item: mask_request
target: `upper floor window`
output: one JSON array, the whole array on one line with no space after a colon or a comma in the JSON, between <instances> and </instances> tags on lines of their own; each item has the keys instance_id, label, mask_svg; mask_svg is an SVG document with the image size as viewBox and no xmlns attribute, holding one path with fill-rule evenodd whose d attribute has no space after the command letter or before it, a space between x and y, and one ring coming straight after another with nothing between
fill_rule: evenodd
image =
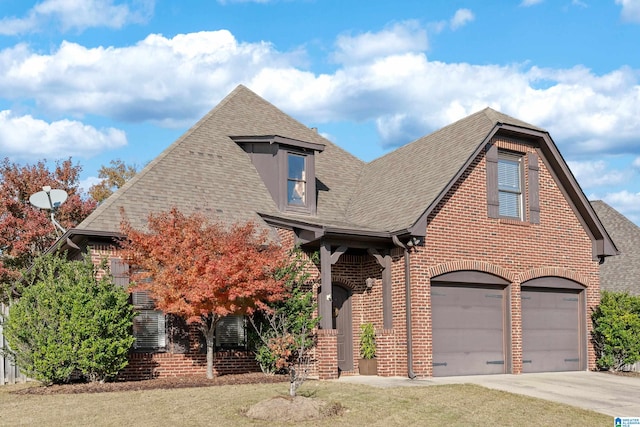
<instances>
[{"instance_id":1,"label":"upper floor window","mask_svg":"<svg viewBox=\"0 0 640 427\"><path fill-rule=\"evenodd\" d=\"M307 186L306 179L306 169L305 165L306 161L306 156L289 153L287 155L287 167L288 171L287 180L287 202L289 205L300 206L306 206L306 190Z\"/></svg>"},{"instance_id":2,"label":"upper floor window","mask_svg":"<svg viewBox=\"0 0 640 427\"><path fill-rule=\"evenodd\" d=\"M539 157L537 152L520 153L513 151L499 150L495 143L491 143L486 148L486 169L487 213L490 218L504 218L536 224L540 224L540 214ZM527 149L523 143L523 151Z\"/></svg>"},{"instance_id":3,"label":"upper floor window","mask_svg":"<svg viewBox=\"0 0 640 427\"><path fill-rule=\"evenodd\" d=\"M504 152L499 152L498 159L498 184L499 206L499 216L523 219L523 203L522 180L522 157L518 155Z\"/></svg>"}]
</instances>

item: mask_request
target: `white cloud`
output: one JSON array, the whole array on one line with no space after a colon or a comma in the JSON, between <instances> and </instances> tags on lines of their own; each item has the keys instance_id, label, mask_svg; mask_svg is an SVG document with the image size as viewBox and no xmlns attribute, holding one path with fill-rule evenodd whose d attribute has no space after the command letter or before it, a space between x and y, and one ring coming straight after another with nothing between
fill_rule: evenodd
<instances>
[{"instance_id":1,"label":"white cloud","mask_svg":"<svg viewBox=\"0 0 640 427\"><path fill-rule=\"evenodd\" d=\"M505 66L429 61L424 51L427 47L426 33L414 20L393 25L379 32L338 37L335 58L342 61L333 73L317 74L300 67L300 52L280 52L268 43L240 43L227 30L182 34L169 38L154 34L132 46L88 48L66 41L50 54L36 53L23 43L0 51L0 97L17 103L32 102L52 116L93 114L130 122L150 121L168 126L189 126L239 83L243 83L298 119L319 123L330 121L370 121L376 123L384 145L390 146L402 144L488 106L549 130L565 156L571 158L607 152L640 155L640 78L636 69L622 68L600 76L583 67L567 69L545 69L516 64Z\"/></svg>"},{"instance_id":2,"label":"white cloud","mask_svg":"<svg viewBox=\"0 0 640 427\"><path fill-rule=\"evenodd\" d=\"M640 224L640 193L635 193L624 190L619 192L611 193L606 194L602 199L608 204L623 214L629 219L637 224Z\"/></svg>"},{"instance_id":3,"label":"white cloud","mask_svg":"<svg viewBox=\"0 0 640 427\"><path fill-rule=\"evenodd\" d=\"M461 9L458 9L451 20L450 25L452 30L456 30L464 26L475 19L475 16L471 10L465 8Z\"/></svg>"},{"instance_id":4,"label":"white cloud","mask_svg":"<svg viewBox=\"0 0 640 427\"><path fill-rule=\"evenodd\" d=\"M567 162L572 172L581 186L581 187L586 188L609 187L619 185L625 183L631 176L631 171L611 170L606 162L602 160L596 161L569 161Z\"/></svg>"},{"instance_id":5,"label":"white cloud","mask_svg":"<svg viewBox=\"0 0 640 427\"><path fill-rule=\"evenodd\" d=\"M624 21L636 23L640 23L640 0L615 0L615 3L622 6L621 16Z\"/></svg>"},{"instance_id":6,"label":"white cloud","mask_svg":"<svg viewBox=\"0 0 640 427\"><path fill-rule=\"evenodd\" d=\"M542 3L545 0L523 0L520 4L520 6L527 7L528 7Z\"/></svg>"},{"instance_id":7,"label":"white cloud","mask_svg":"<svg viewBox=\"0 0 640 427\"><path fill-rule=\"evenodd\" d=\"M0 35L14 35L40 31L41 27L50 22L57 22L63 31L76 30L80 31L92 27L99 27L120 28L129 23L139 23L146 22L153 12L155 0L140 0L136 2L136 8L132 8L125 4L114 4L112 0L44 0L28 11L25 17L21 18L12 17L0 19Z\"/></svg>"},{"instance_id":8,"label":"white cloud","mask_svg":"<svg viewBox=\"0 0 640 427\"><path fill-rule=\"evenodd\" d=\"M127 144L125 133L119 129L109 128L100 130L77 121L62 120L49 123L29 115L17 116L8 110L0 111L0 152L9 157L23 159L44 158L56 159L72 156L87 157L100 152L123 146Z\"/></svg>"},{"instance_id":9,"label":"white cloud","mask_svg":"<svg viewBox=\"0 0 640 427\"><path fill-rule=\"evenodd\" d=\"M266 67L278 67L296 56L275 52L268 43L240 44L227 30L176 35L170 39L153 34L133 46L121 48L107 47L87 48L75 43L63 42L57 51L47 55L33 52L24 44L0 52L0 96L11 99L33 98L45 111L75 115L96 114L133 122L149 120L183 126L207 110L239 82L246 80Z\"/></svg>"},{"instance_id":10,"label":"white cloud","mask_svg":"<svg viewBox=\"0 0 640 427\"><path fill-rule=\"evenodd\" d=\"M427 35L425 30L420 27L417 21L406 21L394 25L379 32L375 33L369 32L355 36L345 35L339 36L336 42L337 50L334 54L334 59L340 63L347 63L362 62L373 58L377 58L390 55L398 55L410 52L418 52L425 51L428 46Z\"/></svg>"},{"instance_id":11,"label":"white cloud","mask_svg":"<svg viewBox=\"0 0 640 427\"><path fill-rule=\"evenodd\" d=\"M636 169L640 170L640 157L636 157L638 158L635 158L632 164L632 167Z\"/></svg>"}]
</instances>

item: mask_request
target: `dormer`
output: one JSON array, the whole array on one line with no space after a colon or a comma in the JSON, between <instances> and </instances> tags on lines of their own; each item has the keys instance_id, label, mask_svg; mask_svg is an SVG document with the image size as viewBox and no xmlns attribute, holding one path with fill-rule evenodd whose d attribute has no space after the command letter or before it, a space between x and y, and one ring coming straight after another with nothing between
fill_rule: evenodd
<instances>
[{"instance_id":1,"label":"dormer","mask_svg":"<svg viewBox=\"0 0 640 427\"><path fill-rule=\"evenodd\" d=\"M276 135L262 135L258 136L230 136L247 154L270 192L280 211L315 215L317 210L317 200L315 170L315 154L324 150L324 145L284 137Z\"/></svg>"}]
</instances>

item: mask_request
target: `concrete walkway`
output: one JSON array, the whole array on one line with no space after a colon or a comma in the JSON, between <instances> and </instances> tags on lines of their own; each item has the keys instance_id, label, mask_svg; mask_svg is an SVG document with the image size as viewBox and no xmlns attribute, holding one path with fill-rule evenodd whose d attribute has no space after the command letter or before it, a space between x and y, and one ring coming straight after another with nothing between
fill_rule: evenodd
<instances>
[{"instance_id":1,"label":"concrete walkway","mask_svg":"<svg viewBox=\"0 0 640 427\"><path fill-rule=\"evenodd\" d=\"M403 377L344 376L335 381L340 382L362 384L379 387L424 386L448 384L458 384L471 383L490 388L567 404L595 411L612 416L627 417L640 417L640 377L617 376L605 373L589 372L574 372L546 373L514 375L493 375L448 377L411 380Z\"/></svg>"}]
</instances>

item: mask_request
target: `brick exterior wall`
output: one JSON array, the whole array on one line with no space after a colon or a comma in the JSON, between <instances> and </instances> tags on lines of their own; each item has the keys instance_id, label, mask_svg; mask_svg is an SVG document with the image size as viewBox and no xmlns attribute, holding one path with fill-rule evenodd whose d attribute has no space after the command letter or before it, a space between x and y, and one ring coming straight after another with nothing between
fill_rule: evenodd
<instances>
[{"instance_id":1,"label":"brick exterior wall","mask_svg":"<svg viewBox=\"0 0 640 427\"><path fill-rule=\"evenodd\" d=\"M523 157L525 211L527 215L524 221L489 218L487 212L486 163L482 152L428 218L425 245L411 250L410 264L413 360L412 371L421 378L432 376L431 279L441 274L457 271L474 270L492 274L510 281L509 294L510 349L507 353L513 374L522 372L522 343L521 284L534 278L554 276L570 279L585 286L586 311L584 320L587 338L591 333L590 313L599 302L598 262L593 260L592 242L540 156L539 165L540 224L530 224L528 213L528 156ZM392 249L392 295L393 329L384 330L382 315L382 285L381 268L370 255L343 255L332 267L332 282L351 290L354 371L340 373L348 375L357 373L358 346L361 323L373 322L377 332L378 376L408 375L405 291L405 274L403 249ZM328 367L336 366L336 346L332 353L328 347L336 345L331 339L322 338L322 351L317 352L320 378L332 378L334 374L327 372ZM526 154L536 150L531 146L511 140L495 140L497 147ZM595 355L591 341L587 339L587 364L589 369L595 369ZM293 244L293 232L286 230L278 230L283 244ZM368 291L364 284L368 277L375 279L374 287Z\"/></svg>"},{"instance_id":2,"label":"brick exterior wall","mask_svg":"<svg viewBox=\"0 0 640 427\"><path fill-rule=\"evenodd\" d=\"M175 354L167 352L158 353L131 353L129 357L129 364L118 376L118 380L142 380L156 378L195 375L206 376L206 354L200 353ZM259 372L260 368L256 362L254 352L240 351L219 351L215 353L214 366L214 375L238 374L252 372Z\"/></svg>"},{"instance_id":3,"label":"brick exterior wall","mask_svg":"<svg viewBox=\"0 0 640 427\"><path fill-rule=\"evenodd\" d=\"M429 216L424 246L412 249L409 258L410 265L413 360L411 370L420 377L430 377L432 373L431 280L438 275L450 272L472 270L490 273L508 281L510 336L509 351L511 372L518 375L522 370L522 346L521 283L540 277L555 276L570 279L583 285L587 309L584 321L587 338L593 328L588 317L599 301L599 287L598 262L593 260L592 243L541 156L539 162L540 224L530 223L528 213L528 156L523 157L525 211L527 215L524 221L490 218L487 213L486 162L482 152L473 162ZM377 332L378 376L403 376L408 374L404 251L398 247L391 251L392 311L392 329L383 329L382 268L371 255L343 254L332 267L332 282L349 290L352 314L353 370L339 373L343 375L358 374L360 324L372 321ZM126 378L204 373L204 353L194 352L187 354L158 353L152 354L132 354L130 365L122 375ZM322 379L329 379L338 377L337 348L337 334L335 330L319 330L313 356L312 374ZM249 354L236 352L217 356L216 370L220 373L245 372L259 369ZM526 154L536 150L529 145L511 140L502 139L494 141L498 147ZM275 229L283 247L294 247L294 232L286 229ZM320 279L319 266L309 263L310 286L317 295ZM96 263L103 257L118 256L114 248L96 246L92 253ZM595 369L595 355L592 343L587 339L587 364L589 369ZM366 289L366 278L374 279L373 288Z\"/></svg>"},{"instance_id":4,"label":"brick exterior wall","mask_svg":"<svg viewBox=\"0 0 640 427\"><path fill-rule=\"evenodd\" d=\"M414 371L421 376L432 376L431 355L430 282L433 277L443 273L462 270L475 270L490 273L510 281L510 303L512 372L518 374L522 369L522 320L520 302L520 285L528 280L540 277L555 276L571 279L585 286L587 312L585 322L588 337L592 328L588 316L599 302L599 285L598 262L593 260L592 243L541 157L539 165L540 224L521 221L489 218L487 214L486 177L486 165L484 154L480 154L429 217L425 245L416 249L411 255L412 302L414 339ZM534 147L512 141L497 140L498 147L525 153L535 152ZM595 369L595 355L591 341L587 339L588 353L588 369ZM527 200L528 184L528 169L525 163L523 170L525 177L524 199Z\"/></svg>"}]
</instances>

